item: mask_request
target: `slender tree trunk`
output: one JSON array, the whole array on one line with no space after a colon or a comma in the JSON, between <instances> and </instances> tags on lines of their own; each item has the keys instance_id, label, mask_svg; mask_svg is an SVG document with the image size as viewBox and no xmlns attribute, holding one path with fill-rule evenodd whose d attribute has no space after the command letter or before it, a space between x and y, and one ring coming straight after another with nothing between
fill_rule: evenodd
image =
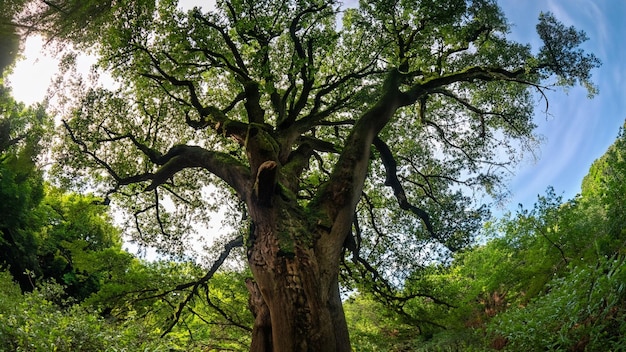
<instances>
[{"instance_id":1,"label":"slender tree trunk","mask_svg":"<svg viewBox=\"0 0 626 352\"><path fill-rule=\"evenodd\" d=\"M338 285L338 258L327 260L319 260L315 252L315 243L325 239L310 233L303 233L307 230L306 219L290 219L291 214L268 208L261 216L256 216L253 243L248 252L248 259L255 281L247 285L251 295L251 308L255 318L251 348L251 352L284 352L305 351L346 352L351 351L346 322L341 303ZM282 213L280 219L277 213Z\"/></svg>"}]
</instances>

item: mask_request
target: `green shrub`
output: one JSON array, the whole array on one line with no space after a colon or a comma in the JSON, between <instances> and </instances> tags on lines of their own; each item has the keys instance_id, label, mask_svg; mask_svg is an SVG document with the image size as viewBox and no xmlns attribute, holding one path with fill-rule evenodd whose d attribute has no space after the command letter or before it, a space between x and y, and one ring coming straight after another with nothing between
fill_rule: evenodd
<instances>
[{"instance_id":1,"label":"green shrub","mask_svg":"<svg viewBox=\"0 0 626 352\"><path fill-rule=\"evenodd\" d=\"M626 342L623 338L626 333L626 266L624 257L618 258L601 258L597 264L582 264L574 268L565 276L552 281L548 292L534 300L525 307L511 309L495 317L489 325L487 330L495 337L505 338L507 342L506 350L519 351L571 350L576 351L626 351Z\"/></svg>"},{"instance_id":2,"label":"green shrub","mask_svg":"<svg viewBox=\"0 0 626 352\"><path fill-rule=\"evenodd\" d=\"M124 326L107 322L94 312L89 311L77 304L64 300L64 287L54 283L45 283L32 292L22 295L19 287L8 272L4 271L0 274L0 351L31 351L35 352L64 351L164 351L187 350L182 348L177 348L175 341L166 338L160 339L158 333L147 328L139 322L128 322Z\"/></svg>"}]
</instances>

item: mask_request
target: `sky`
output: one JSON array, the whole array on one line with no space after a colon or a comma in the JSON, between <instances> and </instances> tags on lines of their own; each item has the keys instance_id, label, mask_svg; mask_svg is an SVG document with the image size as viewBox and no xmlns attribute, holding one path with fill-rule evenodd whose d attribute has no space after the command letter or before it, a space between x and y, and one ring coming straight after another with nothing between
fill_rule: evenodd
<instances>
[{"instance_id":1,"label":"sky","mask_svg":"<svg viewBox=\"0 0 626 352\"><path fill-rule=\"evenodd\" d=\"M514 169L509 183L511 195L501 211L515 210L520 203L526 208L532 207L538 195L544 194L546 189L551 186L566 199L570 199L580 192L580 185L592 162L603 154L615 139L626 118L626 90L624 84L626 77L626 23L623 19L626 14L626 0L498 0L500 5L512 26L510 38L523 43L530 43L534 50L538 50L540 42L535 29L540 12L551 12L564 24L585 31L589 39L582 47L587 51L593 53L602 61L602 67L593 71L593 80L599 88L599 94L592 99L587 99L587 92L579 87L564 91L560 89L549 93L549 110L545 112L545 103L538 103L535 120L538 127L536 132L543 137L543 143ZM57 72L55 59L43 52L41 39L32 38L25 44L24 59L18 63L9 79L15 98L28 104L42 100L53 75ZM195 0L184 0L183 3L191 3Z\"/></svg>"},{"instance_id":2,"label":"sky","mask_svg":"<svg viewBox=\"0 0 626 352\"><path fill-rule=\"evenodd\" d=\"M583 46L584 50L595 54L602 61L602 66L593 71L593 80L599 89L599 94L592 99L587 99L587 92L579 87L565 92L561 90L550 93L548 115L544 114L545 106L538 106L536 112L537 133L545 138L536 153L536 161L530 155L517 168L510 184L512 194L507 205L507 209L515 209L519 203L526 208L532 207L539 194L544 194L548 186L553 186L556 192L568 200L580 192L581 183L593 161L603 155L616 138L626 118L626 48L624 39L626 35L626 1L620 0L499 0L500 5L512 25L511 38L526 43L530 43L535 50L541 45L534 29L540 12L551 12L564 24L585 31L589 39Z\"/></svg>"}]
</instances>

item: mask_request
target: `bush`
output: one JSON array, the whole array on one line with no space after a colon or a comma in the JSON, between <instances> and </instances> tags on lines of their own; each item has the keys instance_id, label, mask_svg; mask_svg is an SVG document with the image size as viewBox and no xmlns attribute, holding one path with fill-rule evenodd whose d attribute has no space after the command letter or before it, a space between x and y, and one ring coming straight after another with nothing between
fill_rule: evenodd
<instances>
[{"instance_id":1,"label":"bush","mask_svg":"<svg viewBox=\"0 0 626 352\"><path fill-rule=\"evenodd\" d=\"M564 277L553 280L548 293L535 299L525 307L511 309L495 317L489 325L488 330L494 337L504 337L507 342L506 349L513 351L543 351L547 350L594 351L626 351L626 340L622 339L626 332L626 266L624 257L619 258L601 258L595 265L587 264L576 266Z\"/></svg>"},{"instance_id":2,"label":"bush","mask_svg":"<svg viewBox=\"0 0 626 352\"><path fill-rule=\"evenodd\" d=\"M65 291L61 285L49 282L41 285L32 292L22 295L19 287L8 272L2 271L0 275L0 351L39 351L43 352L58 351L167 351L183 350L170 339L160 339L157 332L149 330L137 322L130 322L126 325L117 325L107 322L94 312L90 312L79 305L63 299Z\"/></svg>"}]
</instances>

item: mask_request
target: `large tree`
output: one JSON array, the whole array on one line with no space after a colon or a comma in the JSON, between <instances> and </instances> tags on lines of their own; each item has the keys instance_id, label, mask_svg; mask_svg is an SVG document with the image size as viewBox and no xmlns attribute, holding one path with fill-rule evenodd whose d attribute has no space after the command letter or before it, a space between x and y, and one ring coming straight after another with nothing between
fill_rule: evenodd
<instances>
[{"instance_id":1,"label":"large tree","mask_svg":"<svg viewBox=\"0 0 626 352\"><path fill-rule=\"evenodd\" d=\"M78 48L98 50L101 66L121 83L116 90L79 88L67 95L74 100L64 119L68 149L62 156L63 169L73 175L89 175L102 192L130 209L137 241L175 251L190 230L220 203L227 202L241 213L239 225L247 229L230 239L216 264L202 280L208 279L234 246L244 246L253 279L248 281L251 309L255 317L251 351L351 351L340 295L339 277L390 301L405 278L438 253L459 249L470 240L487 211L467 194L484 191L497 194L506 167L517 160L518 152L533 146L533 109L549 86L583 84L593 93L589 71L598 65L597 59L577 48L586 38L584 33L563 26L550 14L541 14L537 28L544 45L537 50L507 39L508 24L494 0L401 0L363 1L351 9L336 1L308 0L286 1L221 0L215 5L184 12L176 8L176 1L138 1L80 2L70 0L40 3L24 20L61 40L71 40ZM431 293L416 291L394 300L400 310L403 301Z\"/></svg>"}]
</instances>

